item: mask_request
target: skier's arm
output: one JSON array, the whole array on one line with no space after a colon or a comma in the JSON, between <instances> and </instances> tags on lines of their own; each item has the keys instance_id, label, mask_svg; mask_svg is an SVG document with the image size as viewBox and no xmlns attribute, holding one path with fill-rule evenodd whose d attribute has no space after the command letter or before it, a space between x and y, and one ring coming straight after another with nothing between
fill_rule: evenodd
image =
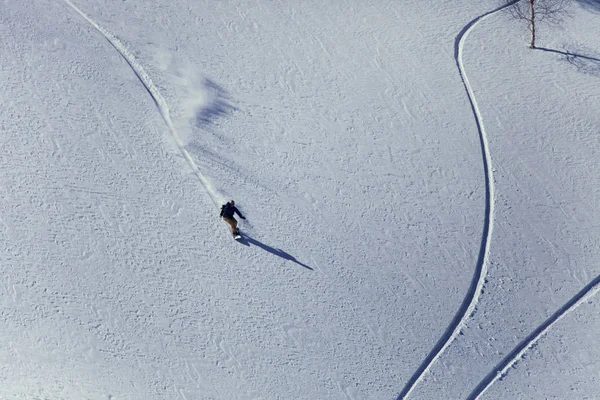
<instances>
[{"instance_id":1,"label":"skier's arm","mask_svg":"<svg viewBox=\"0 0 600 400\"><path fill-rule=\"evenodd\" d=\"M238 207L234 207L234 212L238 214L239 215L241 219L246 219L245 216L242 215L237 208Z\"/></svg>"},{"instance_id":2,"label":"skier's arm","mask_svg":"<svg viewBox=\"0 0 600 400\"><path fill-rule=\"evenodd\" d=\"M223 217L224 207L226 206L222 206L220 212L220 217Z\"/></svg>"}]
</instances>

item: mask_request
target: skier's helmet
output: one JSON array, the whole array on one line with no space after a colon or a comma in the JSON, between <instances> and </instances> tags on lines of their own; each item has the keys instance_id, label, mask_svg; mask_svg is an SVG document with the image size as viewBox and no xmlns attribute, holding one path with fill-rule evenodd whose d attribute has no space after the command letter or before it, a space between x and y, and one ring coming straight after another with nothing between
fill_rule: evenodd
<instances>
[{"instance_id":1,"label":"skier's helmet","mask_svg":"<svg viewBox=\"0 0 600 400\"><path fill-rule=\"evenodd\" d=\"M234 200L231 200L230 203L232 206L236 204L235 203Z\"/></svg>"}]
</instances>

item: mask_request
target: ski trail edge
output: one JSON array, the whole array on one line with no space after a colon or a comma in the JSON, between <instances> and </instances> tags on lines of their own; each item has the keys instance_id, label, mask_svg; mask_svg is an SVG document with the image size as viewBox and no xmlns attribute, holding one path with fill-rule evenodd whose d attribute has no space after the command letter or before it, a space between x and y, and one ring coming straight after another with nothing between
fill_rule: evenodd
<instances>
[{"instance_id":1,"label":"ski trail edge","mask_svg":"<svg viewBox=\"0 0 600 400\"><path fill-rule=\"evenodd\" d=\"M558 310L540 325L520 343L498 364L493 369L476 387L467 398L467 400L476 400L497 381L506 375L509 369L523 357L525 353L529 350L559 321L569 313L600 291L600 274L582 289Z\"/></svg>"},{"instance_id":2,"label":"ski trail edge","mask_svg":"<svg viewBox=\"0 0 600 400\"><path fill-rule=\"evenodd\" d=\"M220 201L220 197L212 182L204 176L191 156L187 151L172 122L169 108L166 102L150 77L135 57L118 38L106 30L83 12L69 0L62 0L104 36L107 41L115 48L130 67L152 98L156 106L167 126L181 154L182 154L216 207L219 207Z\"/></svg>"},{"instance_id":3,"label":"ski trail edge","mask_svg":"<svg viewBox=\"0 0 600 400\"><path fill-rule=\"evenodd\" d=\"M410 378L396 400L402 400L407 398L452 342L456 339L469 317L474 311L479 300L487 273L490 247L492 235L494 218L494 184L492 162L486 133L480 111L463 65L462 57L465 40L472 29L481 21L491 15L515 3L514 1L479 16L468 23L458 34L455 39L455 61L472 109L480 141L484 169L485 187L485 212L481 244L475 270L468 290L460 307L451 322L438 341L415 372Z\"/></svg>"}]
</instances>

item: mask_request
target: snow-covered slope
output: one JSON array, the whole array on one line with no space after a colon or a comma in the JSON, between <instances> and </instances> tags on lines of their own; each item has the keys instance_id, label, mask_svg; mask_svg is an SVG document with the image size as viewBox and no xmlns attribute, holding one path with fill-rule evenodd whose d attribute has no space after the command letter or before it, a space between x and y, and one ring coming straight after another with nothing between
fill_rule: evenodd
<instances>
[{"instance_id":1,"label":"snow-covered slope","mask_svg":"<svg viewBox=\"0 0 600 400\"><path fill-rule=\"evenodd\" d=\"M598 7L594 1L577 2L562 28L542 28L541 51L526 48L526 33L491 1L433 5L427 1L397 2L199 2L187 0L130 2L43 0L26 3L8 0L0 4L0 94L1 164L0 263L2 270L1 399L379 399L540 398L593 398L600 365L594 333L600 326L594 294L600 271L599 179L600 61ZM243 241L234 242L217 213L220 203L233 198L248 219L242 223ZM493 371L509 372L500 382Z\"/></svg>"}]
</instances>

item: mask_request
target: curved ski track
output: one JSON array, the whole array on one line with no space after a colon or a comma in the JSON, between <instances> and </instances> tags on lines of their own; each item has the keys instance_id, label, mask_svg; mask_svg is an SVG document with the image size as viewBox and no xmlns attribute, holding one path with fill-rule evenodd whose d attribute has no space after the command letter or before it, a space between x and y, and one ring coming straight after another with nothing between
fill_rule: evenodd
<instances>
[{"instance_id":1,"label":"curved ski track","mask_svg":"<svg viewBox=\"0 0 600 400\"><path fill-rule=\"evenodd\" d=\"M156 105L172 136L180 152L186 160L196 175L215 206L220 206L212 184L202 173L193 159L187 151L171 120L169 107L152 80L141 65L120 40L97 23L83 12L69 0L62 0L97 30L119 53L127 63L148 92Z\"/></svg>"},{"instance_id":2,"label":"curved ski track","mask_svg":"<svg viewBox=\"0 0 600 400\"><path fill-rule=\"evenodd\" d=\"M446 330L416 371L410 378L396 400L406 399L416 386L431 369L433 365L456 338L470 316L474 312L483 288L488 269L488 263L494 218L494 182L492 165L487 136L480 111L463 65L462 57L465 40L473 28L481 21L491 15L509 6L503 5L472 20L459 32L455 39L455 61L472 109L479 136L484 168L485 188L485 212L483 230L479 253L473 277L468 290L460 307Z\"/></svg>"},{"instance_id":3,"label":"curved ski track","mask_svg":"<svg viewBox=\"0 0 600 400\"><path fill-rule=\"evenodd\" d=\"M509 369L522 358L524 354L536 344L542 336L546 334L554 325L569 313L574 310L580 305L594 295L600 290L600 274L589 283L558 310L540 325L520 343L497 365L493 369L477 386L468 397L467 400L476 400L492 385L501 378L507 374Z\"/></svg>"},{"instance_id":4,"label":"curved ski track","mask_svg":"<svg viewBox=\"0 0 600 400\"><path fill-rule=\"evenodd\" d=\"M465 40L471 30L481 21L491 15L520 1L515 0L480 16L472 20L460 31L455 40L455 60L469 100L478 130L483 156L484 171L486 184L486 209L483 233L479 256L474 275L468 292L452 322L418 369L409 380L400 394L397 400L406 399L446 349L454 340L465 325L468 318L474 311L480 296L488 269L488 260L494 220L494 187L493 172L487 137L480 111L464 68L462 57ZM590 282L553 314L535 329L486 375L469 395L466 400L477 400L496 382L508 373L509 369L513 367L556 323L583 303L600 291L600 275Z\"/></svg>"}]
</instances>

